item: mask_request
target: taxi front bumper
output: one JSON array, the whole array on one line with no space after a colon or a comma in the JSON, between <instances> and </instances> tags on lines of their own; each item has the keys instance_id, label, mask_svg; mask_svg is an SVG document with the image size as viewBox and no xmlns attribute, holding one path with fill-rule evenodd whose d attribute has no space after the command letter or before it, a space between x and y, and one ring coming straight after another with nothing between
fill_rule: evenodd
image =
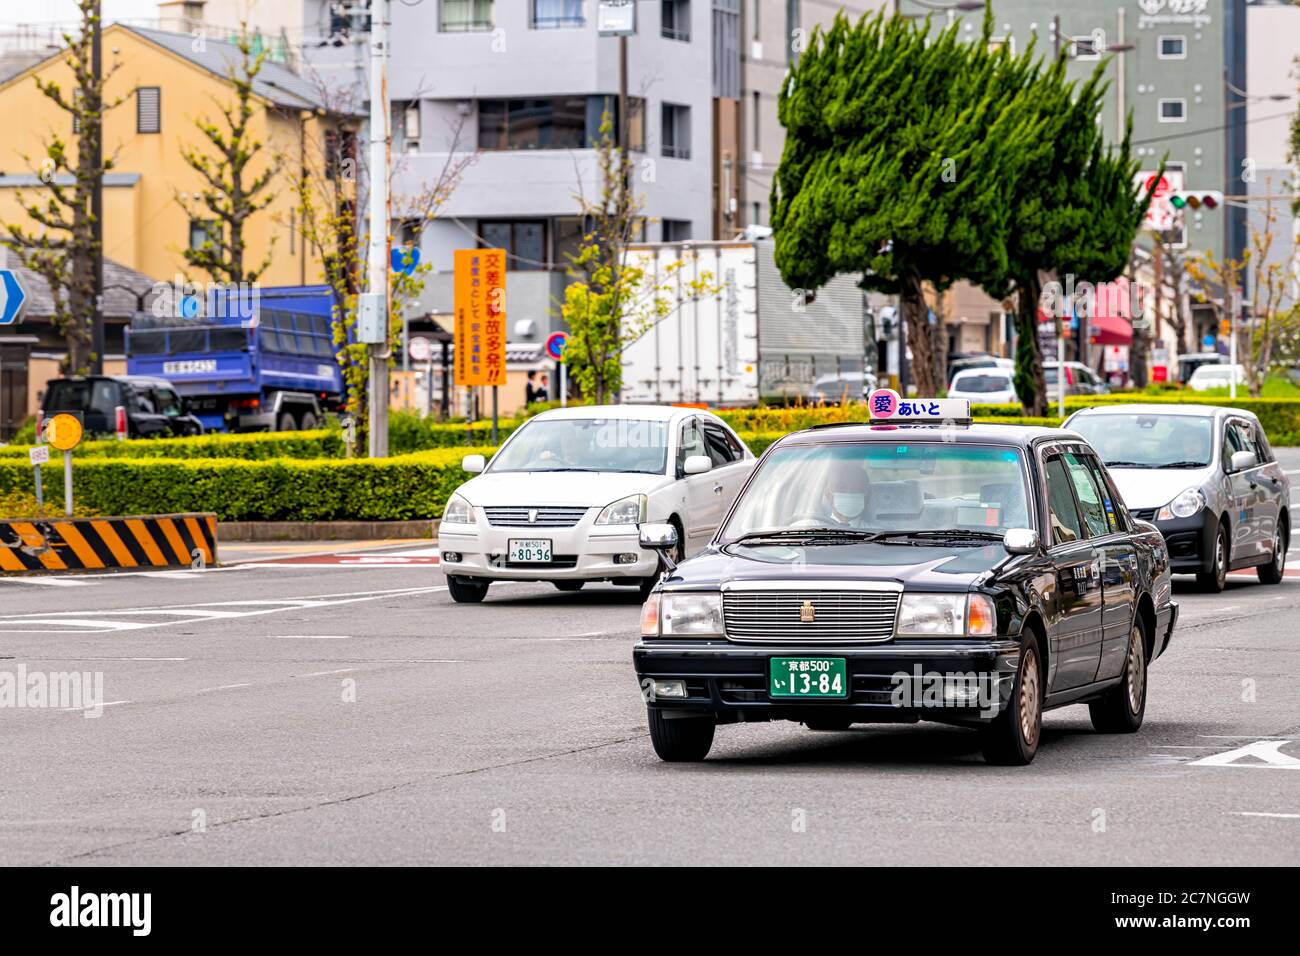
<instances>
[{"instance_id":1,"label":"taxi front bumper","mask_svg":"<svg viewBox=\"0 0 1300 956\"><path fill-rule=\"evenodd\" d=\"M666 717L710 715L722 724L741 721L800 720L833 717L858 722L912 722L923 719L964 723L989 721L1007 705L1019 664L1020 644L1014 639L989 641L896 640L880 645L809 646L803 643L740 645L722 640L684 641L646 640L634 645L633 660L646 706L661 710ZM839 699L806 699L772 698L769 693L769 660L780 657L845 658L849 695ZM659 681L683 681L687 695L682 698L665 698L655 691ZM946 699L944 689L952 686L977 687L979 698Z\"/></svg>"}]
</instances>

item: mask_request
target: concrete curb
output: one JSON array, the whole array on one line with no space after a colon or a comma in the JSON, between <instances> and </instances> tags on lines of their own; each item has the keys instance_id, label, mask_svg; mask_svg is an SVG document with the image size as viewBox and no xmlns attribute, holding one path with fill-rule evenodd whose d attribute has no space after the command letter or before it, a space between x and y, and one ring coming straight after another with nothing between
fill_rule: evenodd
<instances>
[{"instance_id":1,"label":"concrete curb","mask_svg":"<svg viewBox=\"0 0 1300 956\"><path fill-rule=\"evenodd\" d=\"M391 539L431 538L435 535L439 520L420 520L402 521L254 522L217 522L217 531L220 539L227 542L324 541L343 540L357 541Z\"/></svg>"}]
</instances>

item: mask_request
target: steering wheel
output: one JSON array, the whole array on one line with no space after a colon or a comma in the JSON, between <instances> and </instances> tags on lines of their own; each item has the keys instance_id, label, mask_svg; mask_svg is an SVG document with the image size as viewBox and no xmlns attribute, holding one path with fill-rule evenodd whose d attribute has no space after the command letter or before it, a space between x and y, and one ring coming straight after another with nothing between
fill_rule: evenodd
<instances>
[{"instance_id":1,"label":"steering wheel","mask_svg":"<svg viewBox=\"0 0 1300 956\"><path fill-rule=\"evenodd\" d=\"M801 512L792 516L788 523L791 528L832 526L840 524L825 514L810 512Z\"/></svg>"}]
</instances>

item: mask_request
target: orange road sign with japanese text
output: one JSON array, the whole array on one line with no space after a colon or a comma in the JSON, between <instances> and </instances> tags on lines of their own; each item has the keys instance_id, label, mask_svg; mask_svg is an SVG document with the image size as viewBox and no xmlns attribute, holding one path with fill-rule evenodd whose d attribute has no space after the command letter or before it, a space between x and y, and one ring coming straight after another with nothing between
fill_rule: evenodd
<instances>
[{"instance_id":1,"label":"orange road sign with japanese text","mask_svg":"<svg viewBox=\"0 0 1300 956\"><path fill-rule=\"evenodd\" d=\"M506 379L506 320L505 297L506 251L501 249L469 249L454 251L454 374L456 384L464 386L503 385Z\"/></svg>"}]
</instances>

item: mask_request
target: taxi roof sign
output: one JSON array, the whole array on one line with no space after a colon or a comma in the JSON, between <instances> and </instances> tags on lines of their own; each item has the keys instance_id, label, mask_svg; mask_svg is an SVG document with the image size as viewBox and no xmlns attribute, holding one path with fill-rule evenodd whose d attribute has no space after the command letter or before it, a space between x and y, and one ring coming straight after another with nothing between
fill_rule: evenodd
<instances>
[{"instance_id":1,"label":"taxi roof sign","mask_svg":"<svg viewBox=\"0 0 1300 956\"><path fill-rule=\"evenodd\" d=\"M905 399L892 389L878 388L870 393L867 400L871 421L875 423L887 422L893 424L915 422L970 423L971 419L969 399L927 398Z\"/></svg>"}]
</instances>

